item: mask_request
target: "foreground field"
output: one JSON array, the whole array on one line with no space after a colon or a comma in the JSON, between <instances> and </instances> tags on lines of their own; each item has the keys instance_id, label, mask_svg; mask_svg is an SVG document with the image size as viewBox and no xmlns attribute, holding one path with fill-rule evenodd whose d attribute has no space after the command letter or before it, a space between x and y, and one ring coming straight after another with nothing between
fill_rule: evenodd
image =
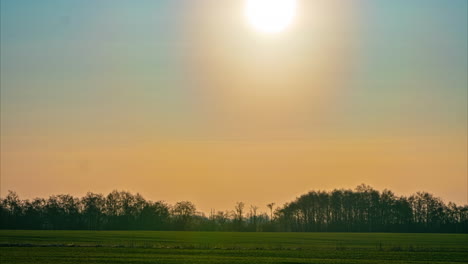
<instances>
[{"instance_id":1,"label":"foreground field","mask_svg":"<svg viewBox=\"0 0 468 264\"><path fill-rule=\"evenodd\" d=\"M0 231L0 263L161 263L359 263L465 263L468 259L468 235L460 234L392 234L358 233L246 233L192 232L104 231L99 232L85 231Z\"/></svg>"}]
</instances>

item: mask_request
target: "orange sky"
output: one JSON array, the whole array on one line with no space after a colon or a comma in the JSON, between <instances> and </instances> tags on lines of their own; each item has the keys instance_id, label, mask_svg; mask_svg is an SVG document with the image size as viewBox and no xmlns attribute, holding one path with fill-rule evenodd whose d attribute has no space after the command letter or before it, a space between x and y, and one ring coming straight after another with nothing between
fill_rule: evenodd
<instances>
[{"instance_id":1,"label":"orange sky","mask_svg":"<svg viewBox=\"0 0 468 264\"><path fill-rule=\"evenodd\" d=\"M150 144L93 147L70 143L66 149L50 145L49 150L19 151L3 152L2 161L2 181L2 191L12 188L22 196L28 198L66 192L76 195L83 195L87 191L107 193L114 189L122 189L141 193L148 199L172 202L188 199L195 202L200 210L207 212L212 208L219 210L231 209L237 200L263 207L269 202L284 203L309 190L329 190L335 188L353 188L361 183L369 184L378 189L388 188L404 195L423 190L431 192L447 201L465 202L466 161L467 155L466 148L455 140L458 135L452 135L449 140L444 137L402 139L397 137L375 138L347 138L324 136L317 140L281 141L194 141L154 142Z\"/></svg>"}]
</instances>

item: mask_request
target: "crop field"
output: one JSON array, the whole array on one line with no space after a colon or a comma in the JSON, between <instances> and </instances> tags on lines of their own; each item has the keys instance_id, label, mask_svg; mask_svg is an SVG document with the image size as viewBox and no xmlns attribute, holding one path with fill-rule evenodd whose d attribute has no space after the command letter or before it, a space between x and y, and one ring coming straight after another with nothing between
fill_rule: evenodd
<instances>
[{"instance_id":1,"label":"crop field","mask_svg":"<svg viewBox=\"0 0 468 264\"><path fill-rule=\"evenodd\" d=\"M468 259L468 234L395 234L373 233L247 233L225 232L165 232L143 231L0 231L0 263L32 263L36 264L47 263L187 263L346 263L466 263Z\"/></svg>"}]
</instances>

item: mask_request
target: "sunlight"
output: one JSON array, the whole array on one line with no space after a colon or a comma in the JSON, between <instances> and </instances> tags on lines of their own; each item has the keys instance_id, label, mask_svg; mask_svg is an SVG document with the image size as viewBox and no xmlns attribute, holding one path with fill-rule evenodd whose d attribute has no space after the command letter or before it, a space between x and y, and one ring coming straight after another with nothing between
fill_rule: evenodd
<instances>
[{"instance_id":1,"label":"sunlight","mask_svg":"<svg viewBox=\"0 0 468 264\"><path fill-rule=\"evenodd\" d=\"M250 24L257 30L261 32L268 33L276 33L280 32L284 30L292 23L294 18L296 15L296 9L297 5L296 0L247 0L246 9L246 15L248 19Z\"/></svg>"}]
</instances>

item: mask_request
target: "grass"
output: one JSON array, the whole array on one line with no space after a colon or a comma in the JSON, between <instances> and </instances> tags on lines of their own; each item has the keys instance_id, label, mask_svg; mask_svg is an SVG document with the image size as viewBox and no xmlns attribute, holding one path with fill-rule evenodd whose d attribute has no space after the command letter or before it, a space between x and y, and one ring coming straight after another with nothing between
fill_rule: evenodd
<instances>
[{"instance_id":1,"label":"grass","mask_svg":"<svg viewBox=\"0 0 468 264\"><path fill-rule=\"evenodd\" d=\"M465 263L468 259L468 234L394 234L372 233L246 233L224 232L161 232L137 231L0 231L0 263L121 263L292 263Z\"/></svg>"}]
</instances>

